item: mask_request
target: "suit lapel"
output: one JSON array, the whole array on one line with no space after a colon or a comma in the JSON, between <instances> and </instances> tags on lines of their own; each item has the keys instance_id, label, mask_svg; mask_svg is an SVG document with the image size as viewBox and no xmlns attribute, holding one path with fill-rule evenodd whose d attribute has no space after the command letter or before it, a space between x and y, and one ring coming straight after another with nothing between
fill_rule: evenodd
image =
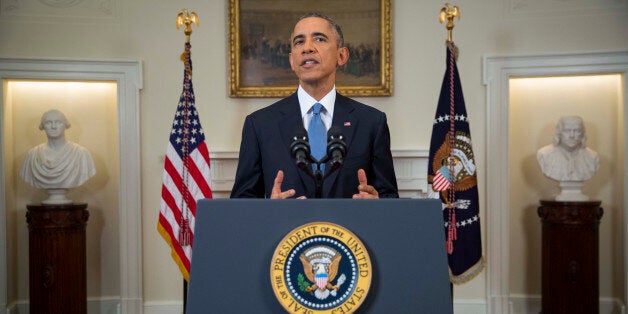
<instances>
[{"instance_id":1,"label":"suit lapel","mask_svg":"<svg viewBox=\"0 0 628 314\"><path fill-rule=\"evenodd\" d=\"M314 191L315 187L313 178L309 177L306 173L297 167L295 162L291 155L291 151L290 147L293 141L293 138L296 134L299 128L304 129L298 99L297 93L294 93L290 96L289 96L279 110L282 117L279 122L279 129L284 145L290 156L289 158L292 162L290 167L299 174L301 183L304 191Z\"/></svg>"},{"instance_id":2,"label":"suit lapel","mask_svg":"<svg viewBox=\"0 0 628 314\"><path fill-rule=\"evenodd\" d=\"M337 93L334 108L334 115L332 121L332 125L340 128L341 132L345 139L346 146L348 152L350 149L353 137L358 124L357 118L353 114L354 106L349 103L347 98ZM323 189L323 197L329 197L331 189L335 185L338 175L342 168L342 167L332 173L324 180ZM328 162L326 165L326 169L332 169Z\"/></svg>"},{"instance_id":3,"label":"suit lapel","mask_svg":"<svg viewBox=\"0 0 628 314\"><path fill-rule=\"evenodd\" d=\"M296 94L294 94L285 101L279 109L281 116L279 120L279 125L278 125L282 140L284 144L288 151L290 151L290 146L293 141L293 138L297 131L299 127L302 127L302 123L300 111Z\"/></svg>"}]
</instances>

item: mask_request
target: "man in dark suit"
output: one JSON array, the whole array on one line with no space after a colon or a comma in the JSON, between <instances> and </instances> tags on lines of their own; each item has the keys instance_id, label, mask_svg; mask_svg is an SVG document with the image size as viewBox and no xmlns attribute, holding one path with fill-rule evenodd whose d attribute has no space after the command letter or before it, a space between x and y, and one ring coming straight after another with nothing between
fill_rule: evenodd
<instances>
[{"instance_id":1,"label":"man in dark suit","mask_svg":"<svg viewBox=\"0 0 628 314\"><path fill-rule=\"evenodd\" d=\"M301 18L295 26L292 34L291 51L289 59L292 69L299 79L299 87L296 93L246 117L243 129L238 167L231 197L302 198L315 198L315 180L296 166L290 150L294 135L304 128L310 130L311 125L321 121L312 122L314 104L322 105L320 117L327 131L332 125L339 127L347 147L343 165L337 171L330 171L330 164L325 165L326 172L321 194L322 198L365 198L398 197L397 187L390 148L390 137L385 114L378 110L336 93L335 86L336 67L346 64L350 53L344 45L341 29L334 21L323 15L312 13Z\"/></svg>"}]
</instances>

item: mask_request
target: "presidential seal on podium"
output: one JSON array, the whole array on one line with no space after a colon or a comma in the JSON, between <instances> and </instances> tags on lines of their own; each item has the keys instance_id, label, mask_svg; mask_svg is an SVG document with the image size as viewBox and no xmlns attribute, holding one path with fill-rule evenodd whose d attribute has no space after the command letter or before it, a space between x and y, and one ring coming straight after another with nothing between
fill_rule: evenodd
<instances>
[{"instance_id":1,"label":"presidential seal on podium","mask_svg":"<svg viewBox=\"0 0 628 314\"><path fill-rule=\"evenodd\" d=\"M314 222L297 227L287 234L280 242L276 248L271 261L270 270L271 283L275 296L282 306L290 313L345 313L354 312L360 306L367 296L370 287L372 276L372 266L369 255L365 247L358 237L346 228L336 224L325 222Z\"/></svg>"}]
</instances>

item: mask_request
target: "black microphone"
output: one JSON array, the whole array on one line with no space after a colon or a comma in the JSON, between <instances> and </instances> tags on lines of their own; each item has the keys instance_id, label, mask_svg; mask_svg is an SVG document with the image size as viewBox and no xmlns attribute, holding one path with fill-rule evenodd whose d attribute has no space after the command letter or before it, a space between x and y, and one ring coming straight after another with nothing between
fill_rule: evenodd
<instances>
[{"instance_id":1,"label":"black microphone","mask_svg":"<svg viewBox=\"0 0 628 314\"><path fill-rule=\"evenodd\" d=\"M310 147L306 131L302 127L296 131L296 135L293 137L293 141L290 147L292 157L295 158L296 165L303 170L307 171L310 167L309 158L310 160Z\"/></svg>"},{"instance_id":2,"label":"black microphone","mask_svg":"<svg viewBox=\"0 0 628 314\"><path fill-rule=\"evenodd\" d=\"M344 136L342 135L341 130L338 126L332 126L328 132L327 156L329 156L331 168L329 172L333 171L341 167L343 163L343 159L346 155L346 144L344 140Z\"/></svg>"}]
</instances>

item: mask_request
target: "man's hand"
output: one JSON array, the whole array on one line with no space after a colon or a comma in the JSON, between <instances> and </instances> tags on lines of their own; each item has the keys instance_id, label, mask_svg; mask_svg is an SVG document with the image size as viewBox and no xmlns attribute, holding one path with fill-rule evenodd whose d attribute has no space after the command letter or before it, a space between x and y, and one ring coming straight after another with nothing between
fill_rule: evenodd
<instances>
[{"instance_id":1,"label":"man's hand","mask_svg":"<svg viewBox=\"0 0 628 314\"><path fill-rule=\"evenodd\" d=\"M274 184L271 193L271 199L286 199L294 196L296 192L294 189L292 189L285 191L281 192L281 187L283 180L284 175L282 170L279 170L276 177L274 181ZM301 196L297 199L302 199L306 198L305 196Z\"/></svg>"},{"instance_id":2,"label":"man's hand","mask_svg":"<svg viewBox=\"0 0 628 314\"><path fill-rule=\"evenodd\" d=\"M359 169L357 173L359 183L358 188L358 193L353 195L353 199L378 199L379 197L378 191L372 186L367 184L367 179L365 171L363 169Z\"/></svg>"}]
</instances>

